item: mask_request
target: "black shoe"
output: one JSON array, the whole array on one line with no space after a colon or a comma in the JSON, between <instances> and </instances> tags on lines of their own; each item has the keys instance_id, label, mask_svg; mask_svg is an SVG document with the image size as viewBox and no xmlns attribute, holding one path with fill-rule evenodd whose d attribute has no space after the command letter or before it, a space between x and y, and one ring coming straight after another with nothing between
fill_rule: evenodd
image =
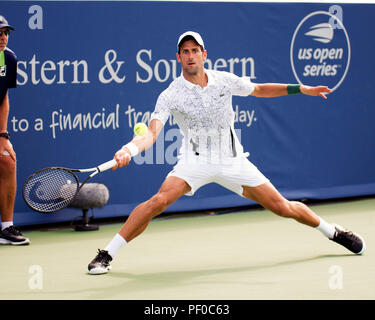
<instances>
[{"instance_id":1,"label":"black shoe","mask_svg":"<svg viewBox=\"0 0 375 320\"><path fill-rule=\"evenodd\" d=\"M335 233L333 239L329 239L340 244L347 248L349 250L356 254L360 255L361 254L365 251L366 247L365 242L363 238L357 234L345 229L338 225L335 225L336 232Z\"/></svg>"},{"instance_id":2,"label":"black shoe","mask_svg":"<svg viewBox=\"0 0 375 320\"><path fill-rule=\"evenodd\" d=\"M0 244L21 245L26 245L30 244L30 240L22 235L19 229L14 226L11 226L1 231L0 232Z\"/></svg>"},{"instance_id":3,"label":"black shoe","mask_svg":"<svg viewBox=\"0 0 375 320\"><path fill-rule=\"evenodd\" d=\"M112 259L112 258L106 250L102 250L98 249L98 253L97 255L91 262L88 266L89 274L104 274L108 272L111 268L110 264L109 264Z\"/></svg>"}]
</instances>

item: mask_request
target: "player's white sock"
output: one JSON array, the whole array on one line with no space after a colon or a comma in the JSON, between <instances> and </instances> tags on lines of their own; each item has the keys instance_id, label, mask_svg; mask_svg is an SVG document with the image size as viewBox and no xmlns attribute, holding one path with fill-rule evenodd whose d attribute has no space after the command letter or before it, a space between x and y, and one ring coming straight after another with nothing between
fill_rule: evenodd
<instances>
[{"instance_id":1,"label":"player's white sock","mask_svg":"<svg viewBox=\"0 0 375 320\"><path fill-rule=\"evenodd\" d=\"M2 222L1 225L1 230L3 230L11 226L13 226L13 221L5 221L7 222Z\"/></svg>"},{"instance_id":2,"label":"player's white sock","mask_svg":"<svg viewBox=\"0 0 375 320\"><path fill-rule=\"evenodd\" d=\"M127 243L125 239L119 234L117 233L107 246L103 249L107 251L108 251L109 254L113 259L117 253L119 249Z\"/></svg>"},{"instance_id":3,"label":"player's white sock","mask_svg":"<svg viewBox=\"0 0 375 320\"><path fill-rule=\"evenodd\" d=\"M322 232L325 236L331 239L333 238L336 230L335 229L334 225L331 224L326 222L326 221L321 218L319 218L320 220L320 224L315 228Z\"/></svg>"}]
</instances>

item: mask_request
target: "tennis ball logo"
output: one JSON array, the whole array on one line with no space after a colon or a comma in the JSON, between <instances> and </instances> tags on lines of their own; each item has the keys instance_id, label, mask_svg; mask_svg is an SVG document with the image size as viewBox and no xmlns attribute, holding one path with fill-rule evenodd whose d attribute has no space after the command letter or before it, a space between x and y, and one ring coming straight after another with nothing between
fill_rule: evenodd
<instances>
[{"instance_id":1,"label":"tennis ball logo","mask_svg":"<svg viewBox=\"0 0 375 320\"><path fill-rule=\"evenodd\" d=\"M148 129L146 124L142 123L137 123L134 127L134 133L138 136L143 136L147 134Z\"/></svg>"},{"instance_id":2,"label":"tennis ball logo","mask_svg":"<svg viewBox=\"0 0 375 320\"><path fill-rule=\"evenodd\" d=\"M342 21L340 15L335 15L330 12L321 11L317 11L311 13L302 19L296 28L292 38L290 50L290 59L293 72L296 79L300 84L315 86L318 85L326 85L334 91L339 87L345 78L349 67L351 54L349 37Z\"/></svg>"}]
</instances>

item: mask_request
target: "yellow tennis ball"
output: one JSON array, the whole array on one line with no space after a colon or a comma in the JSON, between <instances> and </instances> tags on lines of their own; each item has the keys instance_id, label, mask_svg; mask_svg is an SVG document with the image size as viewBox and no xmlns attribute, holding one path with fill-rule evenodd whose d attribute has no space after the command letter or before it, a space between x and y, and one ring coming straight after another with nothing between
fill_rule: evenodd
<instances>
[{"instance_id":1,"label":"yellow tennis ball","mask_svg":"<svg viewBox=\"0 0 375 320\"><path fill-rule=\"evenodd\" d=\"M139 123L137 123L134 127L134 133L138 136L143 136L147 134L148 129L146 124L141 122Z\"/></svg>"}]
</instances>

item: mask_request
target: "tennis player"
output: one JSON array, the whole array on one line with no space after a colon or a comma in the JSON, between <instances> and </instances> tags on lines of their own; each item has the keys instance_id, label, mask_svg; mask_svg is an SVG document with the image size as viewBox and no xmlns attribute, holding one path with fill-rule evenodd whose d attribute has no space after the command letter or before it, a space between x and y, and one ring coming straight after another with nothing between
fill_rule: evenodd
<instances>
[{"instance_id":1,"label":"tennis player","mask_svg":"<svg viewBox=\"0 0 375 320\"><path fill-rule=\"evenodd\" d=\"M111 262L120 248L143 232L151 220L179 198L184 195L192 196L203 185L214 182L242 196L257 202L267 209L282 217L292 218L301 223L321 231L327 238L344 246L355 254L362 254L365 249L365 242L360 236L339 226L328 223L301 202L289 201L282 196L265 176L248 159L234 131L234 113L231 100L233 95L264 97L274 97L299 93L312 96L319 96L326 99L325 94L332 92L326 85L313 87L302 85L294 85L270 83L266 84L254 84L248 78L221 71L205 70L204 64L207 54L202 38L197 32L188 31L180 36L177 43L177 59L182 68L182 74L171 83L169 87L160 94L150 121L147 134L143 137L138 136L115 153L114 159L118 162L114 169L128 165L132 157L152 146L169 117L173 115L184 137L179 153L179 161L167 176L160 189L154 196L134 209L120 230L103 250L99 250L97 255L88 266L89 274L101 274L109 272Z\"/></svg>"},{"instance_id":2,"label":"tennis player","mask_svg":"<svg viewBox=\"0 0 375 320\"><path fill-rule=\"evenodd\" d=\"M7 23L7 19L0 15L0 205L1 219L0 244L22 245L26 245L30 243L29 239L25 238L18 229L13 224L13 212L17 186L16 183L16 155L10 140L10 136L7 130L7 123L9 111L9 105L8 88L16 88L17 66L17 58L13 51L7 48L10 31L15 29Z\"/></svg>"}]
</instances>

